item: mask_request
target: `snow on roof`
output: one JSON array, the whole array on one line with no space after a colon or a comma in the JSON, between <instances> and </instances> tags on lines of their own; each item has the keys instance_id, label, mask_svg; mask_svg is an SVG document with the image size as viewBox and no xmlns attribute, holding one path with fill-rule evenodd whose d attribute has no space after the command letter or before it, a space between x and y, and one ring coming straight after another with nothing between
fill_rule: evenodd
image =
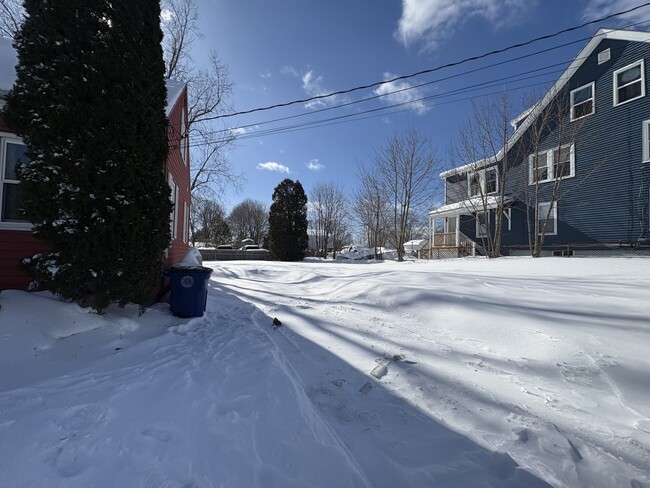
<instances>
[{"instance_id":1,"label":"snow on roof","mask_svg":"<svg viewBox=\"0 0 650 488\"><path fill-rule=\"evenodd\" d=\"M167 95L166 108L165 112L168 117L175 106L185 87L185 83L183 82L171 79L166 80Z\"/></svg>"},{"instance_id":2,"label":"snow on roof","mask_svg":"<svg viewBox=\"0 0 650 488\"><path fill-rule=\"evenodd\" d=\"M522 116L529 115L519 126L508 142L508 147L512 147L526 131L539 114L555 97L601 42L606 39L634 42L650 42L650 32L615 29L607 29L601 28L577 55L572 62L540 101L524 112L515 120L520 121ZM439 175L443 178L472 169L478 169L501 160L503 156L502 149L496 156L448 170Z\"/></svg>"},{"instance_id":3,"label":"snow on roof","mask_svg":"<svg viewBox=\"0 0 650 488\"><path fill-rule=\"evenodd\" d=\"M497 207L501 201L501 197L498 195L484 196L483 198L480 196L459 202L446 205L438 208L429 212L429 217L447 217L471 214L484 209L493 209ZM502 203L507 204L512 201L512 197L506 197Z\"/></svg>"},{"instance_id":4,"label":"snow on roof","mask_svg":"<svg viewBox=\"0 0 650 488\"><path fill-rule=\"evenodd\" d=\"M414 240L411 240L404 243L404 248L407 252L410 251L416 251L422 249L428 243L428 239L418 239Z\"/></svg>"}]
</instances>

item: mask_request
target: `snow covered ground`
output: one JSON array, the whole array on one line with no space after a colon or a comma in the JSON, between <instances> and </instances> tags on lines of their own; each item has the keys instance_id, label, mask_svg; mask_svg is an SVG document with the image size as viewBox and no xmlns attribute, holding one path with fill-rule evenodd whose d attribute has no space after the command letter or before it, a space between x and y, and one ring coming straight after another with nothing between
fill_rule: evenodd
<instances>
[{"instance_id":1,"label":"snow covered ground","mask_svg":"<svg viewBox=\"0 0 650 488\"><path fill-rule=\"evenodd\" d=\"M157 305L139 318L136 307L112 308L104 318L46 295L4 290L0 298L0 487L6 487L523 487L617 487L650 488L650 259L505 258L396 263L311 261L288 263L246 261L203 263L214 268L205 316L190 320L171 317L165 305ZM283 325L273 329L275 316Z\"/></svg>"}]
</instances>

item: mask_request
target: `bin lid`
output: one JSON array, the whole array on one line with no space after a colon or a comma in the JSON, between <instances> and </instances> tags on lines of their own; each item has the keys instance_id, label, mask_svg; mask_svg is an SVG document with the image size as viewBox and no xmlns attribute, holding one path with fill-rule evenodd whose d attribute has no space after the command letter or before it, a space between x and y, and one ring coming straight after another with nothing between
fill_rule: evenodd
<instances>
[{"instance_id":1,"label":"bin lid","mask_svg":"<svg viewBox=\"0 0 650 488\"><path fill-rule=\"evenodd\" d=\"M206 273L211 274L214 269L202 266L185 266L173 265L168 271L172 273Z\"/></svg>"}]
</instances>

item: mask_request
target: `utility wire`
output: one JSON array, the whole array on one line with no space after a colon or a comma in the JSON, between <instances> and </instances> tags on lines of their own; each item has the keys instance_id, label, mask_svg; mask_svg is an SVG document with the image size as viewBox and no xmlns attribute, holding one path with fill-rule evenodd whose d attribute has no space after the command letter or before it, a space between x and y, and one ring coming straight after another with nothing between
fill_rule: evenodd
<instances>
[{"instance_id":1,"label":"utility wire","mask_svg":"<svg viewBox=\"0 0 650 488\"><path fill-rule=\"evenodd\" d=\"M435 67L423 70L410 74L397 77L387 80L372 83L330 93L292 101L227 114L223 114L204 119L205 120L213 120L226 118L279 108L312 101L320 100L334 96L346 94L357 91L376 87L386 83L391 83L415 77L474 61L522 47L544 40L548 39L617 17L627 14L645 7L650 6L650 1L646 3L590 21L558 31L554 33L538 37L502 48Z\"/></svg>"},{"instance_id":2,"label":"utility wire","mask_svg":"<svg viewBox=\"0 0 650 488\"><path fill-rule=\"evenodd\" d=\"M307 129L335 125L336 123L351 122L381 116L392 115L424 108L430 108L431 104L416 108L411 107L398 111L377 114L392 108L407 107L419 102L430 101L494 87L500 85L504 81L510 80L514 82L538 78L540 75L522 77L522 75L548 69L546 66L522 74L505 77L487 82L483 82L442 93L359 112L298 124L267 129L239 137L238 139L247 139ZM538 83L517 87L512 90L518 90L535 86L546 85L554 81L554 77ZM192 144L192 147L199 147L217 143L226 142L226 138L218 141L208 141ZM441 103L435 105L445 105L475 98L475 96ZM548 75L562 72L564 70L556 70L543 74ZM367 114L376 114L369 117L360 117ZM492 92L492 94L503 93L501 92Z\"/></svg>"},{"instance_id":3,"label":"utility wire","mask_svg":"<svg viewBox=\"0 0 650 488\"><path fill-rule=\"evenodd\" d=\"M292 115L264 121L231 128L213 130L204 132L206 134L213 134L230 132L237 129L245 129L262 125L303 117L341 108L385 97L410 90L471 74L491 68L508 64L575 44L590 40L595 37L603 36L605 34L601 34L582 38L555 46L530 53L506 60L490 64L426 82L396 90L332 106ZM624 26L623 29L625 29L646 23L650 20L646 19L645 20ZM199 136L197 136L192 139L202 141L205 140ZM578 58L563 62L565 65Z\"/></svg>"}]
</instances>

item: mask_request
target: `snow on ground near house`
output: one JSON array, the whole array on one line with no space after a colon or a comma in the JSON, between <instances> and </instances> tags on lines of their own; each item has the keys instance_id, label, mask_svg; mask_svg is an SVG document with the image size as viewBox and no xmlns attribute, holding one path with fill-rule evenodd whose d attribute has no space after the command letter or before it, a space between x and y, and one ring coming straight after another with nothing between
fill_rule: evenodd
<instances>
[{"instance_id":1,"label":"snow on ground near house","mask_svg":"<svg viewBox=\"0 0 650 488\"><path fill-rule=\"evenodd\" d=\"M15 487L528 487L650 487L650 259L508 259L394 263L312 261L290 263L244 261L203 263L214 268L205 317L188 320L173 318L162 304L137 317L137 307L111 308L103 318L43 294L4 291L0 299L0 486ZM274 316L283 323L275 330Z\"/></svg>"}]
</instances>

